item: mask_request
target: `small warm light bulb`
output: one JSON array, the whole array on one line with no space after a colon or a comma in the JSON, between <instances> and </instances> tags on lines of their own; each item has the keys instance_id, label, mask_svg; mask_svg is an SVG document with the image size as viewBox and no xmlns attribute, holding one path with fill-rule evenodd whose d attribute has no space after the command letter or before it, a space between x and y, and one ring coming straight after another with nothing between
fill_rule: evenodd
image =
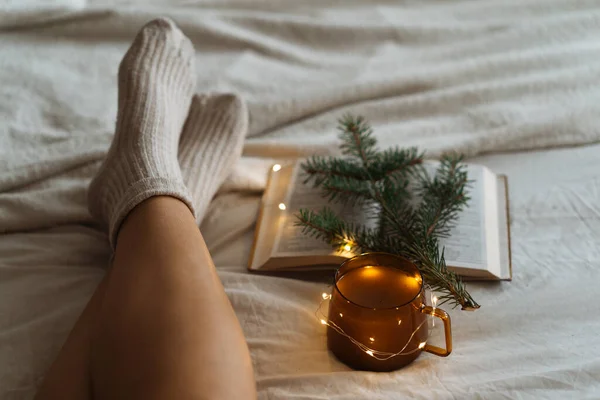
<instances>
[{"instance_id":1,"label":"small warm light bulb","mask_svg":"<svg viewBox=\"0 0 600 400\"><path fill-rule=\"evenodd\" d=\"M325 325L328 323L323 319L320 320L321 324Z\"/></svg>"},{"instance_id":2,"label":"small warm light bulb","mask_svg":"<svg viewBox=\"0 0 600 400\"><path fill-rule=\"evenodd\" d=\"M436 296L432 294L431 301L432 301L432 305L433 309L435 309L437 304L438 299L437 296ZM432 327L435 327L435 319L432 319Z\"/></svg>"},{"instance_id":3,"label":"small warm light bulb","mask_svg":"<svg viewBox=\"0 0 600 400\"><path fill-rule=\"evenodd\" d=\"M372 342L373 342L376 340L372 337L371 337L368 339Z\"/></svg>"},{"instance_id":4,"label":"small warm light bulb","mask_svg":"<svg viewBox=\"0 0 600 400\"><path fill-rule=\"evenodd\" d=\"M372 350L367 350L366 353L371 356L374 356L374 354Z\"/></svg>"},{"instance_id":5,"label":"small warm light bulb","mask_svg":"<svg viewBox=\"0 0 600 400\"><path fill-rule=\"evenodd\" d=\"M272 170L275 172L279 171L280 169L281 171L281 165L279 164L275 164L274 166L273 164Z\"/></svg>"},{"instance_id":6,"label":"small warm light bulb","mask_svg":"<svg viewBox=\"0 0 600 400\"><path fill-rule=\"evenodd\" d=\"M341 313L339 313L340 317L343 317L343 314Z\"/></svg>"},{"instance_id":7,"label":"small warm light bulb","mask_svg":"<svg viewBox=\"0 0 600 400\"><path fill-rule=\"evenodd\" d=\"M344 247L344 250L347 251L351 251L352 247L348 244L347 243Z\"/></svg>"},{"instance_id":8,"label":"small warm light bulb","mask_svg":"<svg viewBox=\"0 0 600 400\"><path fill-rule=\"evenodd\" d=\"M403 320L398 320L398 325L401 325L402 321Z\"/></svg>"},{"instance_id":9,"label":"small warm light bulb","mask_svg":"<svg viewBox=\"0 0 600 400\"><path fill-rule=\"evenodd\" d=\"M329 298L329 295L326 293L322 293L322 298L325 300Z\"/></svg>"},{"instance_id":10,"label":"small warm light bulb","mask_svg":"<svg viewBox=\"0 0 600 400\"><path fill-rule=\"evenodd\" d=\"M426 343L427 342L421 342L418 347L420 348L418 349L423 349L425 347Z\"/></svg>"},{"instance_id":11,"label":"small warm light bulb","mask_svg":"<svg viewBox=\"0 0 600 400\"><path fill-rule=\"evenodd\" d=\"M278 206L280 210L286 210L286 205L284 203L280 203Z\"/></svg>"}]
</instances>

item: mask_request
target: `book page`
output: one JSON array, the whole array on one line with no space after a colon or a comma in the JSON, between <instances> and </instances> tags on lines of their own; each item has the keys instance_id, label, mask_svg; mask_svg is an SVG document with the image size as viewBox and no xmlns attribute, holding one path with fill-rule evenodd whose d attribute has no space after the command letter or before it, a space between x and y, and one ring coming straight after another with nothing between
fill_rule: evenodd
<instances>
[{"instance_id":1,"label":"book page","mask_svg":"<svg viewBox=\"0 0 600 400\"><path fill-rule=\"evenodd\" d=\"M440 246L444 248L445 259L448 266L485 270L487 268L486 247L485 212L485 198L484 171L482 167L474 165L467 165L468 177L471 182L468 190L470 198L468 205L459 215L454 227L451 229L449 237L440 240ZM430 175L434 173L438 163L428 163L424 166Z\"/></svg>"},{"instance_id":2,"label":"book page","mask_svg":"<svg viewBox=\"0 0 600 400\"><path fill-rule=\"evenodd\" d=\"M330 245L319 239L312 238L302 233L302 226L296 226L297 219L296 215L301 207L317 211L327 206L346 221L365 225L370 228L376 227L376 221L367 218L362 210L364 206L345 205L329 203L322 196L320 190L303 183L304 179L301 172L300 165L296 164L283 201L286 207L286 211L281 211L281 215L274 244L271 253L271 257L323 256L336 254L344 256L344 252L333 249ZM476 165L467 165L470 183L469 192L470 199L469 206L462 211L448 238L442 239L440 245L444 247L446 261L449 266L483 270L487 270L485 216L485 201L484 168ZM433 174L440 163L434 162L428 163L423 165L429 174ZM351 252L345 256L352 257Z\"/></svg>"},{"instance_id":3,"label":"book page","mask_svg":"<svg viewBox=\"0 0 600 400\"><path fill-rule=\"evenodd\" d=\"M318 188L314 188L309 184L304 184L305 177L297 164L297 169L286 197L286 214L279 233L272 256L277 257L285 257L305 255L323 255L336 254L343 255L344 252L337 251L323 240L310 237L302 232L302 226L296 226L297 219L296 215L301 208L318 211L326 206L333 210L336 214L346 221L373 227L373 223L366 218L361 206L347 205L330 203L324 198Z\"/></svg>"}]
</instances>

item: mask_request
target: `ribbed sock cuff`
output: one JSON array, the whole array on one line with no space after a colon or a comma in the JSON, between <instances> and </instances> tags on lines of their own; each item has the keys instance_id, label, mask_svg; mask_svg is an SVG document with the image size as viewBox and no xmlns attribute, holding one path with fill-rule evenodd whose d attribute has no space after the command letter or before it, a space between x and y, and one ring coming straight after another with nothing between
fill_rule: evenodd
<instances>
[{"instance_id":1,"label":"ribbed sock cuff","mask_svg":"<svg viewBox=\"0 0 600 400\"><path fill-rule=\"evenodd\" d=\"M195 216L194 206L187 188L183 183L172 179L159 177L157 178L149 178L138 181L132 184L120 198L119 202L114 206L109 223L109 238L112 249L116 249L116 242L118 234L122 224L127 216L137 205L150 198L156 196L168 196L176 198L180 200L187 205L193 215Z\"/></svg>"}]
</instances>

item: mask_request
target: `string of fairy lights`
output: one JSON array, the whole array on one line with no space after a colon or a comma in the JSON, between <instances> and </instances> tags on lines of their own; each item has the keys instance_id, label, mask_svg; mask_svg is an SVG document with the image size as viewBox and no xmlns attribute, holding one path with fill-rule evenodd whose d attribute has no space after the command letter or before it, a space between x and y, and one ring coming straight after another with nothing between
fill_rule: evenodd
<instances>
[{"instance_id":1,"label":"string of fairy lights","mask_svg":"<svg viewBox=\"0 0 600 400\"><path fill-rule=\"evenodd\" d=\"M324 292L318 307L315 313L316 318L321 324L329 327L348 339L362 351L381 362L400 355L408 355L420 351L426 346L426 342L420 342L417 347L408 351L405 351L418 331L427 323L428 319L423 320L413 331L400 351L394 353L381 351L375 349L363 343L345 332L341 327L331 320L328 317L323 311L323 305L331 299L331 295ZM340 250L350 253L353 245L349 242L341 246ZM431 301L433 309L435 310L438 298L431 293ZM271 167L273 172L278 172L283 167L279 164L275 164ZM278 204L278 208L283 211L287 210L286 204L282 202ZM375 338L369 337L370 342L375 342ZM432 319L432 327L435 327L435 319ZM399 319L398 324L402 323Z\"/></svg>"},{"instance_id":2,"label":"string of fairy lights","mask_svg":"<svg viewBox=\"0 0 600 400\"><path fill-rule=\"evenodd\" d=\"M325 325L335 330L336 332L345 337L362 351L374 358L381 361L384 361L396 356L403 355L408 355L421 350L428 344L425 341L420 343L417 347L409 351L405 351L415 335L429 319L426 319L415 328L400 351L394 353L381 351L372 348L348 334L338 325L333 321L329 319L327 315L323 311L323 305L333 297L330 294L323 292L321 300L315 314L316 317L322 325ZM432 306L435 310L437 301L437 297L433 294L431 296ZM369 337L370 342L374 342L375 338ZM433 327L435 319L432 319ZM402 323L399 319L398 324Z\"/></svg>"}]
</instances>

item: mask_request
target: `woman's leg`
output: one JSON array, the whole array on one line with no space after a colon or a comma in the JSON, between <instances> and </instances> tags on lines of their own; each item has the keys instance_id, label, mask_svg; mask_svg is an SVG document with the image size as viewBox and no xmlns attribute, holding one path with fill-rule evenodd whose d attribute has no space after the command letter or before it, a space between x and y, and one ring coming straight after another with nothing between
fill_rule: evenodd
<instances>
[{"instance_id":1,"label":"woman's leg","mask_svg":"<svg viewBox=\"0 0 600 400\"><path fill-rule=\"evenodd\" d=\"M91 368L95 399L255 399L254 378L249 354L242 331L217 275L208 251L188 207L178 200L170 197L154 197L143 202L131 212L119 233L112 275L106 289L105 297L93 336Z\"/></svg>"},{"instance_id":2,"label":"woman's leg","mask_svg":"<svg viewBox=\"0 0 600 400\"><path fill-rule=\"evenodd\" d=\"M247 113L242 102L233 95L195 96L179 144L179 162L183 171L182 177L173 154L183 119L180 112L187 109L190 98L190 44L171 21L157 20L148 24L140 33L122 63L119 74L119 113L115 138L105 164L90 189L91 211L109 224L111 241L114 245L121 222L133 208L129 222L139 210L155 203L153 196L165 195L177 197L199 210L197 220L201 219L204 210L233 163L239 158L247 125ZM118 390L133 391L127 384L128 371L119 376L121 384L114 384L110 375L104 373L111 363L95 346L110 350L112 345L120 347L120 340L131 341L127 333L135 330L128 325L119 326L123 331L113 329L105 341L102 336L112 318L111 306L120 309L121 293L116 289L112 289L116 294L101 311L107 286L116 287L131 285L120 272L115 284L109 275L105 278L90 301L46 377L36 398L43 399L91 399L91 384L97 395L120 396ZM161 302L164 315L149 307L137 309L135 305L122 304L123 309L134 310L137 318L149 318L143 313L152 312L162 329L153 329L151 333L159 333L161 340L178 341L187 324L196 325L196 319L189 320L180 310L187 307L179 303L189 297L176 294ZM222 299L224 295L203 241L196 229L197 241L188 242L190 254L181 253L167 262L177 266L177 260L191 258L192 262L167 274L173 278L165 282L177 281L189 274L188 265L205 265L204 270L191 273L204 277L208 274L217 285L206 288L201 285L194 290L195 281L185 283L190 291L205 290ZM254 390L247 387L247 379L253 388L252 372L248 362L248 352L244 345L240 353L230 351L222 356L234 358L214 370L210 378L212 385L205 386L205 394L219 395L219 388L227 378L216 371L228 370L233 366L246 365L245 372L236 371L234 376L239 385L228 388L229 392L241 389L234 396L253 396ZM214 319L219 313L206 313L203 318L209 326L223 324L234 329L227 335L218 334L205 348L211 350L221 344L229 350L239 349L239 326L231 314L229 302L213 301L214 310L225 312L220 318ZM169 360L166 353L158 351L149 355L157 364L144 365L144 374L158 371ZM156 197L159 205L177 201L178 206L160 207L162 216L172 216L180 221L176 210L185 204L170 197ZM206 363L213 355L210 351L203 357L203 350L193 338L180 348L199 355ZM128 247L118 244L114 266L122 265L121 258L136 260L135 252L129 253ZM161 324L174 312L183 317L177 329ZM143 231L137 233L137 244L143 246L147 239L153 240L154 235ZM190 374L206 372L187 361L185 356L179 361L195 371L182 367ZM152 335L139 331L138 343L147 343L155 340ZM179 375L178 382L182 390L195 388L193 384L188 385ZM167 229L166 243L173 239L172 234L179 235L177 230ZM207 304L193 304L189 308L202 311ZM169 379L161 382L163 390L170 390ZM154 382L149 381L143 390L152 390ZM195 377L194 381L204 381L203 375ZM235 337L232 348L227 341ZM94 354L93 363L90 354L91 346ZM155 282L160 292L161 282ZM127 271L137 268L131 265Z\"/></svg>"},{"instance_id":3,"label":"woman's leg","mask_svg":"<svg viewBox=\"0 0 600 400\"><path fill-rule=\"evenodd\" d=\"M126 220L119 234L113 267L101 282L76 324L39 390L37 399L76 400L92 399L92 380L95 399L123 399L220 398L251 399L255 397L254 380L248 351L239 325L216 273L209 253L187 206L171 197L154 197L137 206Z\"/></svg>"}]
</instances>

